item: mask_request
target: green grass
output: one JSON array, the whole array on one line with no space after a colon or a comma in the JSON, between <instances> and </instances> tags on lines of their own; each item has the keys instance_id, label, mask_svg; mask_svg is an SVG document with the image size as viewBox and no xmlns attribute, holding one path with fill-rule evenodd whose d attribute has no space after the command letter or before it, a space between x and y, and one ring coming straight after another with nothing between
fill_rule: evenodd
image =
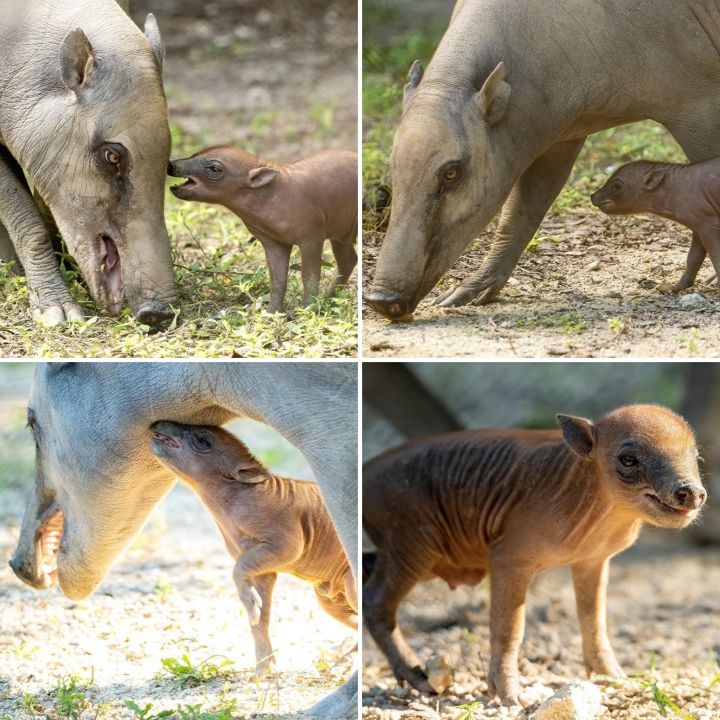
<instances>
[{"instance_id":1,"label":"green grass","mask_svg":"<svg viewBox=\"0 0 720 720\"><path fill-rule=\"evenodd\" d=\"M250 241L250 235L239 218L222 207L179 201L167 191L166 222L171 241L179 298L176 316L168 328L158 332L138 322L126 308L119 318L100 317L79 277L69 270L64 273L73 294L86 311L87 321L46 329L32 322L25 278L12 275L7 263L0 264L0 354L4 357L131 357L137 358L212 357L345 357L357 354L357 286L332 289L335 266L328 246L324 256L323 277L319 297L308 309L301 306L302 289L297 247L292 255L285 314L268 313L269 279L262 245ZM188 138L174 128L173 155L184 156L203 146L202 138ZM327 128L332 122L332 107L318 108L318 124Z\"/></svg>"},{"instance_id":2,"label":"green grass","mask_svg":"<svg viewBox=\"0 0 720 720\"><path fill-rule=\"evenodd\" d=\"M235 663L224 656L212 656L197 664L192 662L187 652L182 655L180 660L172 658L165 658L161 660L163 667L167 672L178 679L182 685L205 682L209 680L224 676L229 673L229 668ZM220 658L220 663L211 662L216 658Z\"/></svg>"},{"instance_id":3,"label":"green grass","mask_svg":"<svg viewBox=\"0 0 720 720\"><path fill-rule=\"evenodd\" d=\"M525 327L529 328L538 327L559 329L569 334L575 334L584 332L588 327L587 323L577 311L570 311L569 312L553 313L520 320L516 323L516 327Z\"/></svg>"},{"instance_id":4,"label":"green grass","mask_svg":"<svg viewBox=\"0 0 720 720\"><path fill-rule=\"evenodd\" d=\"M365 33L366 41L363 51L363 186L365 190L378 185L389 185L388 158L395 130L400 119L402 99L402 88L412 61L419 58L426 66L444 30L444 23L429 23L427 28L374 41L366 39L382 36L381 26ZM648 121L614 128L590 136L577 161L570 180L555 202L551 212L564 214L580 208L584 210L592 209L589 197L618 165L637 159L682 162L685 156L668 132L655 123ZM381 0L374 0L372 12L366 11L367 16L377 13L388 22L396 20L396 14L391 5ZM365 230L374 231L378 222L367 212L364 224Z\"/></svg>"}]
</instances>

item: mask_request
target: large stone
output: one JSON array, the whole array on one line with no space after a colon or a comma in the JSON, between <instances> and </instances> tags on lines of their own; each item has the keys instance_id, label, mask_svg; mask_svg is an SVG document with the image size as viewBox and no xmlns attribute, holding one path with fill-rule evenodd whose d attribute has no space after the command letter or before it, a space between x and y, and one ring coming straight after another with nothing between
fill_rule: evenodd
<instances>
[{"instance_id":1,"label":"large stone","mask_svg":"<svg viewBox=\"0 0 720 720\"><path fill-rule=\"evenodd\" d=\"M546 700L531 716L531 720L592 720L603 710L601 694L599 688L591 682L585 681L577 681L562 687L551 697Z\"/></svg>"}]
</instances>

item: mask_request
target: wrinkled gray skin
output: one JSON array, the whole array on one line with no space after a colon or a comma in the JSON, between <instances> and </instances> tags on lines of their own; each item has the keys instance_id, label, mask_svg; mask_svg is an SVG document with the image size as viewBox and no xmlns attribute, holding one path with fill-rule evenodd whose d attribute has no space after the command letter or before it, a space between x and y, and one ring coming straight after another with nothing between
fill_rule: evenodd
<instances>
[{"instance_id":1,"label":"wrinkled gray skin","mask_svg":"<svg viewBox=\"0 0 720 720\"><path fill-rule=\"evenodd\" d=\"M168 118L161 76L163 48L155 19L148 15L144 35L113 0L0 0L0 222L7 230L27 276L34 318L48 325L84 317L81 307L73 300L61 276L51 243L56 225L84 277L97 304L111 315L119 314L126 300L140 321L156 325L172 315L169 305L176 302L170 247L164 220L164 176L170 153ZM0 259L15 259L5 232L0 231ZM32 197L24 174L33 185L37 198Z\"/></svg>"},{"instance_id":2,"label":"wrinkled gray skin","mask_svg":"<svg viewBox=\"0 0 720 720\"><path fill-rule=\"evenodd\" d=\"M175 478L152 456L150 425L161 419L190 424L221 425L236 417L247 417L268 424L297 446L308 460L357 578L357 374L353 363L51 363L38 366L28 410L37 445L36 465L37 481L26 510L17 549L10 565L22 580L38 589L54 585L54 563L60 588L70 598L81 599L92 593L119 554L126 548L157 502L171 489ZM357 675L312 710L316 714L338 718L356 706ZM63 530L56 559L48 557L42 566L44 523L58 510L62 512Z\"/></svg>"},{"instance_id":3,"label":"wrinkled gray skin","mask_svg":"<svg viewBox=\"0 0 720 720\"><path fill-rule=\"evenodd\" d=\"M720 155L720 4L715 0L568 0L559 4L540 0L459 0L450 23L424 75L418 63L412 67L406 87L403 113L390 158L393 191L392 216L366 300L379 313L393 320L409 314L502 208L495 238L481 268L437 301L444 306L489 302L500 292L548 209L566 181L587 135L616 125L650 118L666 126L692 162Z\"/></svg>"}]
</instances>

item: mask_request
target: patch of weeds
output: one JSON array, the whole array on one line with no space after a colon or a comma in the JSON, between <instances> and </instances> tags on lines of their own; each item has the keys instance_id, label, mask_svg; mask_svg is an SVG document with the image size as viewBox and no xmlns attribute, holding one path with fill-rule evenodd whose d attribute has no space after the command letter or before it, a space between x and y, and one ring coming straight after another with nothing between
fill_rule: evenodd
<instances>
[{"instance_id":1,"label":"patch of weeds","mask_svg":"<svg viewBox=\"0 0 720 720\"><path fill-rule=\"evenodd\" d=\"M612 317L607 320L608 327L614 334L619 335L624 334L627 330L627 325L625 321L621 318L617 317Z\"/></svg>"},{"instance_id":2,"label":"patch of weeds","mask_svg":"<svg viewBox=\"0 0 720 720\"><path fill-rule=\"evenodd\" d=\"M540 327L561 330L569 334L583 333L588 327L587 323L578 312L574 311L560 313L553 313L520 320L515 323L515 327L522 327L531 328Z\"/></svg>"},{"instance_id":3,"label":"patch of weeds","mask_svg":"<svg viewBox=\"0 0 720 720\"><path fill-rule=\"evenodd\" d=\"M222 702L220 708L215 710L204 710L200 704L194 705L179 705L174 709L155 712L151 703L141 707L133 701L127 699L124 704L133 714L136 720L233 720L233 713L236 708L236 703Z\"/></svg>"},{"instance_id":4,"label":"patch of weeds","mask_svg":"<svg viewBox=\"0 0 720 720\"><path fill-rule=\"evenodd\" d=\"M527 246L527 251L532 252L540 248L541 244L544 242L549 242L554 245L558 245L562 242L561 239L554 236L541 235L539 229L530 241Z\"/></svg>"},{"instance_id":5,"label":"patch of weeds","mask_svg":"<svg viewBox=\"0 0 720 720\"><path fill-rule=\"evenodd\" d=\"M155 713L150 702L141 708L136 702L129 700L125 700L125 706L135 715L133 716L139 720L162 720L165 718L171 718L174 713L174 710L166 710Z\"/></svg>"},{"instance_id":6,"label":"patch of weeds","mask_svg":"<svg viewBox=\"0 0 720 720\"><path fill-rule=\"evenodd\" d=\"M680 341L686 348L690 354L697 354L699 350L698 341L700 333L697 327L692 327L680 335Z\"/></svg>"},{"instance_id":7,"label":"patch of weeds","mask_svg":"<svg viewBox=\"0 0 720 720\"><path fill-rule=\"evenodd\" d=\"M659 684L656 674L656 662L655 655L653 652L650 658L649 669L646 673L647 677L639 677L633 681L644 690L650 691L661 715L666 718L668 709L675 715L685 720L695 720L695 718L678 706L676 702L670 698L664 690Z\"/></svg>"},{"instance_id":8,"label":"patch of weeds","mask_svg":"<svg viewBox=\"0 0 720 720\"><path fill-rule=\"evenodd\" d=\"M25 693L22 698L21 705L27 712L33 715L45 713L45 708L38 696L34 695L31 693Z\"/></svg>"},{"instance_id":9,"label":"patch of weeds","mask_svg":"<svg viewBox=\"0 0 720 720\"><path fill-rule=\"evenodd\" d=\"M53 705L56 712L63 718L67 720L80 720L82 713L90 707L90 702L85 693L81 688L82 684L87 690L87 685L92 684L92 680L88 683L82 683L80 679L77 675L71 674L58 679Z\"/></svg>"},{"instance_id":10,"label":"patch of weeds","mask_svg":"<svg viewBox=\"0 0 720 720\"><path fill-rule=\"evenodd\" d=\"M453 709L459 711L453 718L453 720L472 720L476 715L477 711L484 707L483 703L479 701L475 701L473 702L457 706Z\"/></svg>"},{"instance_id":11,"label":"patch of weeds","mask_svg":"<svg viewBox=\"0 0 720 720\"><path fill-rule=\"evenodd\" d=\"M162 598L169 597L175 593L175 588L173 584L162 579L158 579L155 583L153 587L154 593Z\"/></svg>"},{"instance_id":12,"label":"patch of weeds","mask_svg":"<svg viewBox=\"0 0 720 720\"><path fill-rule=\"evenodd\" d=\"M333 132L335 109L338 102L334 99L329 100L329 101L312 105L309 110L309 114L318 126L318 134L320 138L325 139L332 137Z\"/></svg>"},{"instance_id":13,"label":"patch of weeds","mask_svg":"<svg viewBox=\"0 0 720 720\"><path fill-rule=\"evenodd\" d=\"M235 664L225 656L215 655L197 664L192 663L188 653L184 653L179 661L173 658L164 658L160 661L167 672L177 678L181 684L198 683L225 676L229 674L229 668ZM211 662L215 658L220 658L222 662L216 663Z\"/></svg>"}]
</instances>

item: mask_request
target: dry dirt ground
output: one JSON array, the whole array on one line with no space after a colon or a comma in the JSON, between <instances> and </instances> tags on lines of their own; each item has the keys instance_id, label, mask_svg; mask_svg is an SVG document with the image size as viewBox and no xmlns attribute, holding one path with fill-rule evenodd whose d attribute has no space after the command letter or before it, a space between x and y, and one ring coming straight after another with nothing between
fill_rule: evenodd
<instances>
[{"instance_id":1,"label":"dry dirt ground","mask_svg":"<svg viewBox=\"0 0 720 720\"><path fill-rule=\"evenodd\" d=\"M288 161L326 147L353 149L357 147L357 16L355 4L320 0L242 0L218 0L201 4L190 0L131 0L132 17L141 27L148 10L156 14L167 52L163 75L172 123L190 135L200 138L205 146L230 142L278 161Z\"/></svg>"},{"instance_id":2,"label":"dry dirt ground","mask_svg":"<svg viewBox=\"0 0 720 720\"><path fill-rule=\"evenodd\" d=\"M716 720L720 715L720 686L708 687L717 674L720 647L720 598L716 590L720 582L720 551L687 547L671 548L664 544L658 547L636 547L613 561L610 580L609 609L611 639L619 660L632 679L600 686L605 709L601 719L635 720L657 718L665 715L698 720ZM363 636L363 715L366 719L397 720L450 718L457 720L506 717L527 718L520 709L503 709L486 697L485 669L489 658L488 608L489 596L487 582L476 588L465 587L453 592L440 580L417 586L401 607L400 622L410 643L425 661L430 654L447 653L455 670L453 687L445 694L431 698L397 686L385 660L365 631ZM541 574L532 585L528 599L528 619L520 663L526 694L536 701L571 681L585 679L571 581L566 569ZM653 658L656 666L654 682L679 708L678 714L667 708L663 714L653 696L653 675L648 672Z\"/></svg>"},{"instance_id":3,"label":"dry dirt ground","mask_svg":"<svg viewBox=\"0 0 720 720\"><path fill-rule=\"evenodd\" d=\"M720 335L716 332L720 299L711 264L706 259L695 286L679 297L667 291L682 273L689 244L689 231L655 217L610 218L598 212L579 210L548 216L541 226L538 245L526 252L495 303L447 309L432 306L432 300L477 268L492 236L488 233L477 239L415 313L413 323L389 323L365 307L363 318L363 344L366 357L619 357L714 357L720 354ZM379 236L366 234L364 244L364 284L368 287L379 247Z\"/></svg>"},{"instance_id":4,"label":"dry dirt ground","mask_svg":"<svg viewBox=\"0 0 720 720\"><path fill-rule=\"evenodd\" d=\"M356 658L353 634L318 608L311 584L280 575L274 595L271 635L278 660L276 677L259 685L253 681L254 655L249 626L232 581L232 561L214 524L193 493L181 486L174 488L131 546L92 596L81 603L65 599L58 590L37 592L20 583L8 566L18 535L26 490L17 484L18 476L27 476L33 465L21 430L14 430L10 446L6 428L16 428L26 402L28 375L0 385L0 415L3 419L0 465L0 719L19 720L34 718L82 720L116 720L136 717L124 705L128 699L142 707L151 702L153 717L162 710L199 704L204 711L233 707L232 717L295 717L332 691L352 672ZM269 445L265 427L245 420L235 426L259 455L268 451L267 462L279 472L307 478L307 466L275 440ZM227 676L186 687L162 668L162 658L180 659L186 651L195 665L212 656L217 665L225 657L233 662ZM58 688L74 676L90 705L77 716L60 712ZM186 712L194 720L222 718Z\"/></svg>"}]
</instances>

